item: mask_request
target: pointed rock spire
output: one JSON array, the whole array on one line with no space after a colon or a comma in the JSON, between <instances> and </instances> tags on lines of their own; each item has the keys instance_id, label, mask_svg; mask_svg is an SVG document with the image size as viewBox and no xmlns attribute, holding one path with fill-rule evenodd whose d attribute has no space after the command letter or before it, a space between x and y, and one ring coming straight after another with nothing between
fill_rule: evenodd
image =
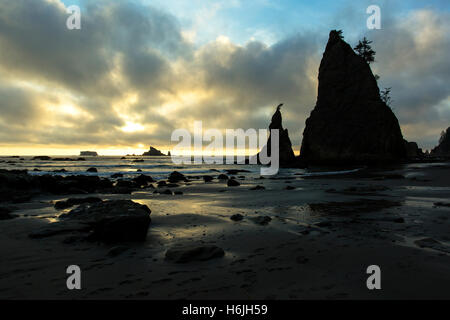
<instances>
[{"instance_id":1,"label":"pointed rock spire","mask_svg":"<svg viewBox=\"0 0 450 320\"><path fill-rule=\"evenodd\" d=\"M318 78L319 84L316 106L307 120L303 135L300 157L309 164L339 164L393 162L406 158L406 151L398 120L390 108L381 100L378 86L375 78L368 64L360 57L354 51L339 35L337 31L332 30L320 65Z\"/></svg>"}]
</instances>

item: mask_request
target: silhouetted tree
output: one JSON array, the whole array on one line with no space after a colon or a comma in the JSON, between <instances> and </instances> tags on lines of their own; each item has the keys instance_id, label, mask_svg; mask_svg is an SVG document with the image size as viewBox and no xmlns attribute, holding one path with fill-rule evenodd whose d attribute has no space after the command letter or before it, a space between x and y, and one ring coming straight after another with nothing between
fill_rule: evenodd
<instances>
[{"instance_id":1,"label":"silhouetted tree","mask_svg":"<svg viewBox=\"0 0 450 320\"><path fill-rule=\"evenodd\" d=\"M337 34L338 34L339 38L343 40L344 39L343 32L342 30L336 30Z\"/></svg>"},{"instance_id":2,"label":"silhouetted tree","mask_svg":"<svg viewBox=\"0 0 450 320\"><path fill-rule=\"evenodd\" d=\"M383 88L385 89L380 92L380 97L381 99L386 105L390 107L393 101L390 95L391 90L390 86L389 88Z\"/></svg>"},{"instance_id":3,"label":"silhouetted tree","mask_svg":"<svg viewBox=\"0 0 450 320\"><path fill-rule=\"evenodd\" d=\"M375 61L374 57L376 53L372 48L370 44L373 42L369 41L365 36L362 41L361 39L358 44L354 49L360 57L361 57L369 64Z\"/></svg>"}]
</instances>

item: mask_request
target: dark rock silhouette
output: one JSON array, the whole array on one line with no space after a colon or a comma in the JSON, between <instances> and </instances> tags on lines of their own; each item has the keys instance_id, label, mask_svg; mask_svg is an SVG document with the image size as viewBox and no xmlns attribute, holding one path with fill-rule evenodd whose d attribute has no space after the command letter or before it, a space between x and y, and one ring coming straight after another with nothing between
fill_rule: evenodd
<instances>
[{"instance_id":1,"label":"dark rock silhouette","mask_svg":"<svg viewBox=\"0 0 450 320\"><path fill-rule=\"evenodd\" d=\"M421 148L419 148L416 142L409 142L406 140L404 140L405 145L406 149L407 158L410 159L421 157L425 156Z\"/></svg>"},{"instance_id":2,"label":"dark rock silhouette","mask_svg":"<svg viewBox=\"0 0 450 320\"><path fill-rule=\"evenodd\" d=\"M143 153L143 156L166 156L166 155L162 153L162 152L155 148L150 146L150 147L149 151Z\"/></svg>"},{"instance_id":3,"label":"dark rock silhouette","mask_svg":"<svg viewBox=\"0 0 450 320\"><path fill-rule=\"evenodd\" d=\"M150 215L151 211L146 205L142 205L129 200L111 200L107 201L99 202L88 204L83 204L67 213L61 215L60 219L67 219L76 221L80 221L84 224L90 227L89 239L109 243L125 241L144 241L146 237L148 228L151 222Z\"/></svg>"},{"instance_id":4,"label":"dark rock silhouette","mask_svg":"<svg viewBox=\"0 0 450 320\"><path fill-rule=\"evenodd\" d=\"M176 183L182 181L187 181L187 178L182 174L177 171L174 171L169 175L168 180L171 183Z\"/></svg>"},{"instance_id":5,"label":"dark rock silhouette","mask_svg":"<svg viewBox=\"0 0 450 320\"><path fill-rule=\"evenodd\" d=\"M279 129L279 160L280 166L291 166L295 161L295 157L294 153L292 149L292 144L289 138L288 129L284 129L282 125L282 117L280 109L283 104L279 104L272 118L269 128L270 130L275 129ZM270 135L266 145L264 146L262 151L256 155L259 164L260 162L260 153L267 149L267 155L270 156L271 154L271 135Z\"/></svg>"},{"instance_id":6,"label":"dark rock silhouette","mask_svg":"<svg viewBox=\"0 0 450 320\"><path fill-rule=\"evenodd\" d=\"M97 157L98 155L98 153L94 151L80 151L80 156L90 156Z\"/></svg>"},{"instance_id":7,"label":"dark rock silhouette","mask_svg":"<svg viewBox=\"0 0 450 320\"><path fill-rule=\"evenodd\" d=\"M392 111L380 98L380 92L375 78L368 64L360 57L354 51L346 42L342 40L337 31L332 30L319 69L319 77L318 96L315 108L306 122L300 154L301 159L309 164L327 164L384 163L400 161L406 157L406 150L398 120Z\"/></svg>"},{"instance_id":8,"label":"dark rock silhouette","mask_svg":"<svg viewBox=\"0 0 450 320\"><path fill-rule=\"evenodd\" d=\"M227 186L232 187L236 186L240 186L240 183L237 181L233 179L229 179L228 181L227 179Z\"/></svg>"},{"instance_id":9,"label":"dark rock silhouette","mask_svg":"<svg viewBox=\"0 0 450 320\"><path fill-rule=\"evenodd\" d=\"M431 150L431 155L436 156L441 156L445 155L446 156L450 156L450 127L444 132L443 132L440 138L438 146L437 146Z\"/></svg>"}]
</instances>

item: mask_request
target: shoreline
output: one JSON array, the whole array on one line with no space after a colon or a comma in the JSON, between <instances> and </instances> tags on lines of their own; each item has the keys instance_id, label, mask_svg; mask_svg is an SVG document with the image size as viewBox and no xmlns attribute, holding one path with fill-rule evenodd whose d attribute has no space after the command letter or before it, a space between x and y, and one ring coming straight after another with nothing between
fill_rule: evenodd
<instances>
[{"instance_id":1,"label":"shoreline","mask_svg":"<svg viewBox=\"0 0 450 320\"><path fill-rule=\"evenodd\" d=\"M170 190L183 192L178 195L152 193L157 189L166 190L166 186L152 188L120 194L104 193L41 195L21 203L13 204L17 218L0 221L0 254L3 258L0 267L0 298L6 299L268 299L450 299L450 237L448 233L450 208L446 206L450 197L450 163L435 166L410 165L384 171L368 169L364 175L351 173L346 175L306 177L295 175L262 179L250 177L244 171L235 175L240 186L229 187L226 182L217 180L217 171L213 175L215 180L206 183L202 178L179 182ZM149 206L151 221L145 242L108 244L83 240L70 242L79 232L67 232L37 239L30 238L29 234L60 220L58 216L76 207L57 211L54 206L56 201L97 196L103 200L129 200ZM176 263L166 260L167 250L182 246L216 246L224 250L224 256L202 261ZM73 264L79 265L82 271L82 290L67 291L65 268ZM382 290L371 291L366 288L366 267L378 263L382 273ZM230 220L236 214L243 216L241 221ZM264 186L262 190L251 190L257 186ZM259 217L270 217L265 222Z\"/></svg>"}]
</instances>

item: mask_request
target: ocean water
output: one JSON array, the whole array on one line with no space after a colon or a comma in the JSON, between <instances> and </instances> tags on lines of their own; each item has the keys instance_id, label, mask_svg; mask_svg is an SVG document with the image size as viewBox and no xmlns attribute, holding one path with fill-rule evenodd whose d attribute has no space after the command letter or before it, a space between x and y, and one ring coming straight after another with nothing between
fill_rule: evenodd
<instances>
[{"instance_id":1,"label":"ocean water","mask_svg":"<svg viewBox=\"0 0 450 320\"><path fill-rule=\"evenodd\" d=\"M130 178L142 174L149 175L156 179L165 179L171 172L176 171L180 172L187 176L210 175L217 174L228 169L237 169L250 171L243 173L248 177L252 177L256 178L260 177L261 166L257 165L241 164L174 164L170 156L156 157L128 156L127 157L115 156L82 157L86 161L54 160L60 158L66 158L76 160L80 156L51 156L51 160L44 160L34 159L33 155L20 157L0 157L0 169L13 170L27 170L30 175L47 175L45 174L66 176L71 175L94 175L102 177L109 177L114 174L119 173L123 174L125 178ZM298 176L307 176L337 174L344 174L358 171L362 168L356 167L337 170L333 170L328 168L302 169L279 168L278 177L297 175ZM95 173L86 172L90 168L95 168L99 171ZM142 162L136 162L133 160L145 160ZM57 172L63 169L67 171L64 172Z\"/></svg>"},{"instance_id":2,"label":"ocean water","mask_svg":"<svg viewBox=\"0 0 450 320\"><path fill-rule=\"evenodd\" d=\"M181 165L173 163L171 157L141 157L127 156L124 160L122 156L112 156L82 157L86 161L57 161L53 159L64 158L77 159L81 157L77 156L52 156L50 160L37 160L29 156L25 157L0 157L0 169L14 170L28 170L29 174L34 175L43 175L47 174L54 175L97 175L103 177L109 177L116 173L120 173L129 178L142 174L149 175L157 179L166 178L171 172L176 171L180 172L188 176L192 175L217 174L217 171L223 172L227 169L237 169L250 171L245 175L259 177L261 168L259 165L233 164L185 164ZM304 172L300 169L283 169L279 170L279 175L289 175L293 173ZM97 169L98 173L90 173L85 171L93 167ZM143 162L133 162L138 159L143 159ZM66 170L66 172L55 172L62 169Z\"/></svg>"}]
</instances>

